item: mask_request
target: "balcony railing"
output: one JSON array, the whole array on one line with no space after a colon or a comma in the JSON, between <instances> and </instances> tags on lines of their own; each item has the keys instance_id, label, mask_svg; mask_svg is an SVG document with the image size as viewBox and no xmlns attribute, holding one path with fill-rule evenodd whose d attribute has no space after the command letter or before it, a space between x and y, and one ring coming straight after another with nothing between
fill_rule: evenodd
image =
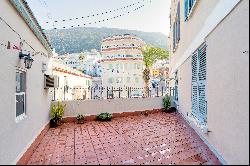
<instances>
[{"instance_id":1,"label":"balcony railing","mask_svg":"<svg viewBox=\"0 0 250 166\"><path fill-rule=\"evenodd\" d=\"M127 87L91 87L85 88L81 87L73 88L66 86L59 88L53 88L52 91L53 92L52 101L57 101L78 100L101 100L106 99L127 98L143 98L160 97L168 95L168 96L172 97L176 97L177 92L175 88L173 87L158 87L152 88L152 87L145 90L145 88Z\"/></svg>"}]
</instances>

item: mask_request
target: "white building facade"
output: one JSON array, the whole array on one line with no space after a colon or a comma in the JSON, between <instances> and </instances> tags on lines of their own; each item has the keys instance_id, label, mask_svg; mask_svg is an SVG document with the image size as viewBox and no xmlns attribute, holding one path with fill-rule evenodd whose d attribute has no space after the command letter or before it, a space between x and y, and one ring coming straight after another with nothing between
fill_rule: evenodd
<instances>
[{"instance_id":1,"label":"white building facade","mask_svg":"<svg viewBox=\"0 0 250 166\"><path fill-rule=\"evenodd\" d=\"M44 77L47 72L46 66L48 65L49 59L52 55L52 49L46 37L37 22L29 7L25 1L17 0L0 0L0 63L0 111L1 112L0 121L1 128L0 129L0 164L5 165L16 164L17 162L31 145L35 139L45 127L48 123L50 119L51 94L49 89L44 89ZM33 60L31 68L27 67L24 62L30 58L34 59ZM19 56L21 53L26 55L30 54L30 57L24 56L21 60Z\"/></svg>"},{"instance_id":2,"label":"white building facade","mask_svg":"<svg viewBox=\"0 0 250 166\"><path fill-rule=\"evenodd\" d=\"M178 111L186 118L201 137L210 148L217 156L223 164L249 164L249 0L171 0L171 24L170 41L171 53L170 68L171 86L176 88L176 93L174 98Z\"/></svg>"},{"instance_id":3,"label":"white building facade","mask_svg":"<svg viewBox=\"0 0 250 166\"><path fill-rule=\"evenodd\" d=\"M102 72L101 75L102 81L102 85L105 89L107 87L111 89L114 88L117 93L113 94L117 96L118 92L120 96L128 96L126 89L128 87L133 87L134 91L129 95L139 94L137 95L142 95L144 85L143 76L142 77L144 65L142 53L139 48L145 44L140 38L130 35L122 35L120 36L115 36L107 38L102 41L102 50L101 52L102 56L101 65ZM122 89L122 91L118 91Z\"/></svg>"},{"instance_id":4,"label":"white building facade","mask_svg":"<svg viewBox=\"0 0 250 166\"><path fill-rule=\"evenodd\" d=\"M68 66L63 64L63 61L54 57L52 57L50 61L50 65L49 68L51 72L51 75L56 76L57 80L57 88L53 88L53 96L52 100L57 100L61 101L66 100L81 100L90 99L91 97L91 92L90 88L92 85L92 77L81 72Z\"/></svg>"},{"instance_id":5,"label":"white building facade","mask_svg":"<svg viewBox=\"0 0 250 166\"><path fill-rule=\"evenodd\" d=\"M74 69L76 69L82 71L86 74L93 76L100 76L101 72L101 70L100 65L97 63L100 59L101 61L101 54L97 51L94 49L93 49L89 52L79 53L75 53L63 55L58 56L55 58L62 60L63 64L69 66Z\"/></svg>"}]
</instances>

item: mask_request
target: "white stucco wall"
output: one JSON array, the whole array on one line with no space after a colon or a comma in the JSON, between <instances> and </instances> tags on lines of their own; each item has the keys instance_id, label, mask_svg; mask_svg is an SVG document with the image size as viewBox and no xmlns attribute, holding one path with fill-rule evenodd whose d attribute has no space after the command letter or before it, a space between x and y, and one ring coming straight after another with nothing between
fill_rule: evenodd
<instances>
[{"instance_id":1,"label":"white stucco wall","mask_svg":"<svg viewBox=\"0 0 250 166\"><path fill-rule=\"evenodd\" d=\"M18 55L19 51L9 50L2 46L0 46L0 63L1 61L0 70L0 114L1 112L0 121L0 164L15 164L16 162L31 144L40 132L49 121L49 111L50 105L49 92L44 89L44 79L42 71L42 63L48 63L48 58L39 54L33 57L34 61L31 69L27 70L26 75L26 112L27 117L18 123L15 122L15 109L16 101L15 103L16 79L16 67L24 68L24 61L19 59ZM8 22L20 35L26 41L37 51L47 52L36 37L32 32L27 25L21 18L16 11L10 4L9 0L0 0L0 16ZM20 42L18 35L16 34L4 24L0 20L0 42L4 42L6 45L8 41L17 44ZM31 48L24 43L24 48L31 50Z\"/></svg>"},{"instance_id":2,"label":"white stucco wall","mask_svg":"<svg viewBox=\"0 0 250 166\"><path fill-rule=\"evenodd\" d=\"M196 127L197 131L205 139L212 150L219 156L221 160L228 164L249 164L249 0L241 0L232 10L228 10L235 4L237 4L237 0L229 1L225 1L221 0L216 2L212 0L210 1L198 1L193 14L189 20L181 25L181 39L177 49L172 55L171 60L171 73L178 69L179 91L179 104L178 109L185 117L192 112L191 99L191 80L192 76L191 61L191 52L195 51L204 40L207 44L207 91L208 113L208 129L211 133L204 134ZM181 10L181 19L184 12ZM225 15L226 11L230 13ZM223 19L218 22L219 18ZM213 29L211 25L215 25Z\"/></svg>"},{"instance_id":3,"label":"white stucco wall","mask_svg":"<svg viewBox=\"0 0 250 166\"><path fill-rule=\"evenodd\" d=\"M249 51L249 1L243 0L227 18L210 34L206 40L208 44L207 55L208 55L207 64L207 80L208 118L208 127L212 132L207 137L212 145L213 144L229 164L249 164L249 53L245 54L242 52Z\"/></svg>"},{"instance_id":4,"label":"white stucco wall","mask_svg":"<svg viewBox=\"0 0 250 166\"><path fill-rule=\"evenodd\" d=\"M106 112L111 113L119 113L128 112L143 111L148 110L159 109L163 108L162 97L157 97L153 98L133 98L123 99L101 100L96 100L76 101L63 101L64 104L66 104L65 112L64 117L75 117L79 114L88 115L95 115ZM52 104L57 104L57 102L53 102Z\"/></svg>"}]
</instances>

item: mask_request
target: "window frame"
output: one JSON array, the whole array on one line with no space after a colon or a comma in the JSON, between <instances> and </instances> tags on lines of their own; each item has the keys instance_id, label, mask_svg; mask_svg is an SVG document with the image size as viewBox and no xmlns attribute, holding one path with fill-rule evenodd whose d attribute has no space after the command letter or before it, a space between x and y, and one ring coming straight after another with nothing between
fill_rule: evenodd
<instances>
[{"instance_id":1,"label":"window frame","mask_svg":"<svg viewBox=\"0 0 250 166\"><path fill-rule=\"evenodd\" d=\"M26 102L27 86L27 71L24 69L20 68L16 68L15 73L15 82L16 80L16 74L19 73L24 73L25 80L24 84L25 88L24 87L24 92L21 92L17 93L15 89L15 122L18 123L25 119L27 116L27 106ZM19 95L23 95L24 97L24 112L18 116L17 115L17 104L16 106L17 102L16 103L17 99L18 94ZM15 87L16 89L16 85L15 83Z\"/></svg>"}]
</instances>

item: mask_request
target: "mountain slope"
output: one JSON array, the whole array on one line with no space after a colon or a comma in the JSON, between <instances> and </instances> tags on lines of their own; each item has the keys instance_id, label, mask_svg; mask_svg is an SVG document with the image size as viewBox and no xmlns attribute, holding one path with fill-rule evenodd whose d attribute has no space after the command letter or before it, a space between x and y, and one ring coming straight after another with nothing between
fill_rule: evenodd
<instances>
[{"instance_id":1,"label":"mountain slope","mask_svg":"<svg viewBox=\"0 0 250 166\"><path fill-rule=\"evenodd\" d=\"M107 37L110 36L117 35L130 34L135 35L144 40L147 44L151 44L155 46L167 49L167 36L161 33L147 32L120 29L110 28L92 28L86 27L88 28L73 28L69 29L53 30L49 30L45 31L45 32L49 39L53 47L59 55L61 55L67 53L77 53L91 50L92 49L100 50L101 44L102 39Z\"/></svg>"}]
</instances>

